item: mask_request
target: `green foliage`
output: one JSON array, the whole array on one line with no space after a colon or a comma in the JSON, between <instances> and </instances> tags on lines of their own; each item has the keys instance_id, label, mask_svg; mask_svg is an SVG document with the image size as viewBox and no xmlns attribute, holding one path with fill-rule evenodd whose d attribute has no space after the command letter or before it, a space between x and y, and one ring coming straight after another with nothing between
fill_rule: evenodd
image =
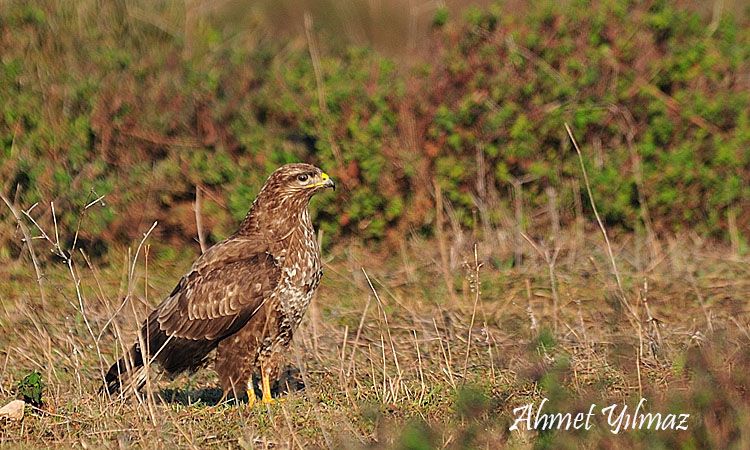
<instances>
[{"instance_id":1,"label":"green foliage","mask_svg":"<svg viewBox=\"0 0 750 450\"><path fill-rule=\"evenodd\" d=\"M43 403L43 393L45 385L39 372L35 371L29 373L17 384L16 393L18 398L37 407L41 407Z\"/></svg>"},{"instance_id":2,"label":"green foliage","mask_svg":"<svg viewBox=\"0 0 750 450\"><path fill-rule=\"evenodd\" d=\"M406 425L401 435L396 448L404 450L428 450L436 448L437 443L433 431L428 424L421 420L414 420Z\"/></svg>"},{"instance_id":3,"label":"green foliage","mask_svg":"<svg viewBox=\"0 0 750 450\"><path fill-rule=\"evenodd\" d=\"M475 386L464 386L457 391L456 406L456 411L460 417L472 419L477 417L487 412L489 404L489 399L485 393L479 388Z\"/></svg>"},{"instance_id":4,"label":"green foliage","mask_svg":"<svg viewBox=\"0 0 750 450\"><path fill-rule=\"evenodd\" d=\"M426 80L445 80L426 135L431 144L441 150L433 166L463 225L470 226L474 203L461 198L477 177L484 177L491 188L503 193L515 179L533 179L523 187L526 201L539 208L547 201L544 188L551 185L568 200L574 195L565 179L581 179L580 168L562 126L568 121L582 145L597 205L608 225L631 229L639 227L646 207L660 230L677 231L687 226L705 234L723 238L727 233L726 210L749 201L746 187L750 181L748 154L740 149L747 147L746 111L750 110L750 95L736 80L737 68L749 69L748 33L739 32L738 23L747 24L747 16L725 17L707 39L705 21L685 2L677 6L665 1L644 5L614 0L586 5L586 12L550 2L533 7L525 14L499 16L493 9L467 11L465 27L443 34L445 64L436 67ZM488 170L478 174L475 149L483 149ZM491 30L477 36L476 26ZM640 204L639 190L646 203ZM496 20L503 24L493 29Z\"/></svg>"},{"instance_id":5,"label":"green foliage","mask_svg":"<svg viewBox=\"0 0 750 450\"><path fill-rule=\"evenodd\" d=\"M541 330L539 334L536 338L534 343L534 347L536 351L541 352L549 351L554 349L556 345L556 341L553 331L546 327Z\"/></svg>"},{"instance_id":6,"label":"green foliage","mask_svg":"<svg viewBox=\"0 0 750 450\"><path fill-rule=\"evenodd\" d=\"M439 7L436 11L433 17L433 26L437 27L441 27L447 23L449 19L449 13L448 9L444 7Z\"/></svg>"},{"instance_id":7,"label":"green foliage","mask_svg":"<svg viewBox=\"0 0 750 450\"><path fill-rule=\"evenodd\" d=\"M88 209L80 233L83 240L128 243L141 237L144 224L160 220L165 238L191 239L196 235L188 216L197 185L206 191L206 207L220 209L215 240L243 216L268 173L282 163L302 160L322 165L342 186L334 198L318 198L313 204L327 243L350 239L391 242L415 230L429 234L434 220L433 182L438 181L459 225L477 229L478 205L491 210L481 218L499 227L501 204L514 180L527 179L523 192L528 212L547 204L545 189L550 185L572 205L574 180L581 180L580 167L562 125L569 122L583 148L595 199L608 226L638 230L646 207L657 231L677 231L688 226L707 236L729 238L728 210L743 211L750 200L750 95L739 74L750 71L750 35L747 15L725 15L708 34L708 23L687 1L634 3L623 0L609 0L572 8L553 2L534 3L516 14L508 14L502 2L483 9L474 7L455 17L444 8L435 12L431 37L436 51L413 71L369 49L351 46L322 51L316 69L306 46L288 46L284 39L257 41L248 46L230 46L236 32L207 17L189 43L181 36L155 32L151 25L132 20L115 4L84 10L66 1L33 6L12 0L0 12L0 176L5 194L27 207L39 201L37 220L51 222L48 203L55 198L63 240L71 240L90 194L105 195L104 205ZM738 213L737 229L748 230L750 215ZM11 245L5 236L0 246Z\"/></svg>"}]
</instances>

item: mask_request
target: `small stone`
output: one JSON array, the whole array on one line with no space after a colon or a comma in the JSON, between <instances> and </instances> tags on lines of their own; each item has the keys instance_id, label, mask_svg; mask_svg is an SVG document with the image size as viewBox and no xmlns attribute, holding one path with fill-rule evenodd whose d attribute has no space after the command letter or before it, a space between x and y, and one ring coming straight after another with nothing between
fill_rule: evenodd
<instances>
[{"instance_id":1,"label":"small stone","mask_svg":"<svg viewBox=\"0 0 750 450\"><path fill-rule=\"evenodd\" d=\"M9 403L0 409L0 419L5 418L14 421L18 421L22 419L24 415L25 406L25 402L22 400L14 400Z\"/></svg>"}]
</instances>

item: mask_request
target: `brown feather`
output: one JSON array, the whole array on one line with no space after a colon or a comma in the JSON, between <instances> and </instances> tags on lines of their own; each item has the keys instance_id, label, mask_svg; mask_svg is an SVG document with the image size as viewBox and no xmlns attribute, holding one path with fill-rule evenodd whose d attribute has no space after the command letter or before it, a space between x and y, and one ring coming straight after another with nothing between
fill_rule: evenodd
<instances>
[{"instance_id":1,"label":"brown feather","mask_svg":"<svg viewBox=\"0 0 750 450\"><path fill-rule=\"evenodd\" d=\"M212 247L197 259L187 274L182 277L169 296L158 305L140 328L147 349L134 345L126 356L111 367L106 377L106 389L111 393L121 391L127 383L139 388L145 378L141 369L145 360L152 359L170 375L196 369L204 364L210 352L219 347L216 369L225 390L241 388L245 389L254 372L260 370L275 374L283 351L288 345L319 283L322 272L319 251L307 208L310 198L317 192L334 184L318 168L305 164L288 164L278 169L270 176L235 234Z\"/></svg>"}]
</instances>

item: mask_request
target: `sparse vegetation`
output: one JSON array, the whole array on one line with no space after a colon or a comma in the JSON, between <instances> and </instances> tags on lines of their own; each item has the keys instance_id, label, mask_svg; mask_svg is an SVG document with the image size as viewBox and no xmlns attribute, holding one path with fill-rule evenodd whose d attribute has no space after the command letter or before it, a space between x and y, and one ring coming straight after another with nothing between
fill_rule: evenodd
<instances>
[{"instance_id":1,"label":"sparse vegetation","mask_svg":"<svg viewBox=\"0 0 750 450\"><path fill-rule=\"evenodd\" d=\"M3 2L0 6L0 365L0 406L19 396L30 404L22 421L0 421L0 447L289 448L565 448L569 447L740 448L750 447L750 335L748 230L750 225L750 12L728 0L723 11L704 11L697 2L543 2L521 8L500 2L484 8L431 10L425 39L405 59L333 38L313 13L300 37L272 34L263 18L230 2L206 9L207 2L167 2L168 8L130 0L121 2ZM344 189L313 203L327 257L321 290L294 341L287 373L277 388L288 400L268 408L223 403L211 370L173 380L154 378L140 398L124 400L99 394L104 369L132 342L138 321L168 292L198 254L198 216L208 245L231 233L270 170L290 160L305 160L324 166ZM686 432L644 430L611 434L602 416L590 431L509 432L515 407L547 398L549 411L586 411L591 403L636 405L643 396L650 411L691 413Z\"/></svg>"},{"instance_id":2,"label":"sparse vegetation","mask_svg":"<svg viewBox=\"0 0 750 450\"><path fill-rule=\"evenodd\" d=\"M470 268L457 281L456 304L448 300L437 265L438 255L422 243L409 244L402 266L353 248L329 260L319 296L298 335L288 362L300 370L289 379L301 381L305 388L285 395L288 400L270 408L216 403L220 398L214 373L209 370L153 384L154 399L111 400L98 393L104 366L116 358L151 305L165 294L190 262L173 265L148 260L143 250L134 265L126 261L102 267L87 267L82 256L75 259L85 310L80 310L69 272L63 267L47 269L49 304L42 306L31 302L39 297L29 270L10 274L1 294L5 311L0 316L5 364L0 375L0 398L13 399L15 383L29 367L40 372L47 384L44 407L26 416L22 424L7 423L0 433L0 443L22 446L118 446L120 442L139 447L369 447L430 448L448 446L466 447L591 446L744 447L748 440L748 328L746 299L750 290L747 259L724 257L719 250L699 240L663 243L658 260L643 259L639 268L632 243L616 244L627 296L638 311L641 337L622 308L601 240L594 235L579 243L566 236L556 272L561 303L555 313L546 263L532 251L524 251L526 264L520 269L480 267L480 284L472 281ZM642 394L651 410L691 413L688 432L644 431L611 435L602 416L591 431L533 433L508 431L515 407L547 397L550 411L584 411L590 404L635 403ZM481 288L471 331L474 293ZM126 273L136 267L130 288Z\"/></svg>"}]
</instances>

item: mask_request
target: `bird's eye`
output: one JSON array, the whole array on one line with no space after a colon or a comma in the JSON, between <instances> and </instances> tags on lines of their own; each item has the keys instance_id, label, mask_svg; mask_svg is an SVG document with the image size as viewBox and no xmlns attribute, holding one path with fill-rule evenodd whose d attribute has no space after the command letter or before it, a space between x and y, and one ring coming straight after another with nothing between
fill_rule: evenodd
<instances>
[{"instance_id":1,"label":"bird's eye","mask_svg":"<svg viewBox=\"0 0 750 450\"><path fill-rule=\"evenodd\" d=\"M302 175L298 175L297 180L298 178L298 181L303 183L307 181L308 179L308 175L306 174L300 174Z\"/></svg>"}]
</instances>

